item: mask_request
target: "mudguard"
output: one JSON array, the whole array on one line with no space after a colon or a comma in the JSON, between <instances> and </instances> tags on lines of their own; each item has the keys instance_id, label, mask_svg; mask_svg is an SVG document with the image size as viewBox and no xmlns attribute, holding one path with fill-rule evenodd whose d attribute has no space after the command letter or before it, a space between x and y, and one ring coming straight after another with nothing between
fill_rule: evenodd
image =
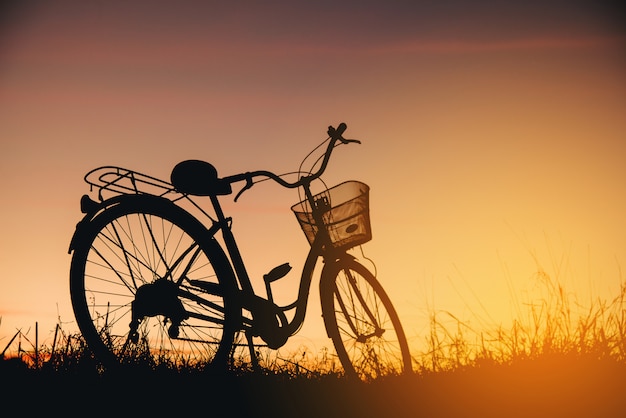
<instances>
[{"instance_id":1,"label":"mudguard","mask_svg":"<svg viewBox=\"0 0 626 418\"><path fill-rule=\"evenodd\" d=\"M85 215L77 224L69 245L68 254L72 253L74 249L84 241L84 237L92 221L107 209L120 204L124 204L133 205L137 207L151 207L168 205L174 205L171 201L165 198L157 196L145 194L138 194L134 195L120 195L112 197L101 202L94 201L87 195L83 195L80 202L81 210Z\"/></svg>"}]
</instances>

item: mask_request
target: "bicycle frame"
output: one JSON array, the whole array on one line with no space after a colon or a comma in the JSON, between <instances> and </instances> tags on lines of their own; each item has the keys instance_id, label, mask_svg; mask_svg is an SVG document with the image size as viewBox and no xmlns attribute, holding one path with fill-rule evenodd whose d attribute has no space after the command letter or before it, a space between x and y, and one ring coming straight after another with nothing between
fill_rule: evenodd
<instances>
[{"instance_id":1,"label":"bicycle frame","mask_svg":"<svg viewBox=\"0 0 626 418\"><path fill-rule=\"evenodd\" d=\"M254 292L249 275L233 234L230 228L231 218L224 215L218 196L212 195L210 199L217 218L209 229L209 235L214 236L220 231L241 292L241 301L242 307L250 311L254 317L252 321L242 316L243 325L248 328L254 328L254 321L263 320L264 316L259 310L265 309L277 315L280 320L279 327L269 331L274 332L274 337L268 336L261 336L268 338L276 338L283 343L298 331L305 319L314 270L320 257L326 261L330 260L334 261L346 255L345 251L338 251L327 245L331 240L325 229L321 228L307 255L301 274L297 298L292 304L284 306L277 306L272 299L268 281L265 286L268 290L268 299L261 298ZM321 210L316 207L313 196L310 190L310 181L302 185L307 199L314 208L313 216L321 223ZM291 321L287 320L285 312L295 309L294 315Z\"/></svg>"}]
</instances>

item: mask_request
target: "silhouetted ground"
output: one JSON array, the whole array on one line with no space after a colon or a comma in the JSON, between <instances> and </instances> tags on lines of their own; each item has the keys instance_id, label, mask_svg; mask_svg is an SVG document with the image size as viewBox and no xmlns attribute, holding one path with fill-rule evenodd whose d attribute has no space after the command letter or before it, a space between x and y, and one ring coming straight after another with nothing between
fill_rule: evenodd
<instances>
[{"instance_id":1,"label":"silhouetted ground","mask_svg":"<svg viewBox=\"0 0 626 418\"><path fill-rule=\"evenodd\" d=\"M490 417L626 417L626 364L608 360L573 359L561 357L519 361L512 365L487 364L462 370L381 379L370 383L353 382L334 376L325 376L313 378L247 372L220 374L210 374L197 371L175 372L170 370L148 371L133 370L124 372L99 374L92 370L31 370L10 362L0 362L2 413L16 410L27 417L42 414L53 416L177 416L238 417Z\"/></svg>"}]
</instances>

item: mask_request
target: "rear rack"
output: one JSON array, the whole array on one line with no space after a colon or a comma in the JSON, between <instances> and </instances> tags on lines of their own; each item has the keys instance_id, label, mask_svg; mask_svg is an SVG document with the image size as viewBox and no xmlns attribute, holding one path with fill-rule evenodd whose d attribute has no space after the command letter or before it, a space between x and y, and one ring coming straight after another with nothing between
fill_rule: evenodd
<instances>
[{"instance_id":1,"label":"rear rack","mask_svg":"<svg viewBox=\"0 0 626 418\"><path fill-rule=\"evenodd\" d=\"M176 201L185 197L182 193L178 192L171 183L145 174L115 166L103 166L90 171L85 175L84 179L90 186L90 190L98 189L98 196L100 200L104 200L103 193L109 193L113 195L128 194L147 194L161 197L165 197L173 201Z\"/></svg>"}]
</instances>

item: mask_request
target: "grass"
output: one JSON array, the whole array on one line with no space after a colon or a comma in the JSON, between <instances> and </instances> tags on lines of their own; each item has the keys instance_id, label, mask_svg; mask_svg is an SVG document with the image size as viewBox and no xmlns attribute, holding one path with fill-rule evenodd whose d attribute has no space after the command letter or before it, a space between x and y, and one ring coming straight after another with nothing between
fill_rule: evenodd
<instances>
[{"instance_id":1,"label":"grass","mask_svg":"<svg viewBox=\"0 0 626 418\"><path fill-rule=\"evenodd\" d=\"M595 300L586 305L580 303L559 283L553 280L542 269L537 273L539 281L544 287L544 297L524 302L525 315L514 320L509 328L499 326L491 330L476 330L447 311L435 312L431 314L430 332L426 338L427 349L413 359L420 372L437 372L489 364L507 365L516 362L556 356L565 356L571 358L582 357L598 359L608 359L621 363L626 362L626 283L622 283L619 293L611 300Z\"/></svg>"},{"instance_id":2,"label":"grass","mask_svg":"<svg viewBox=\"0 0 626 418\"><path fill-rule=\"evenodd\" d=\"M366 383L345 380L328 350L314 355L302 349L284 358L268 353L261 357L261 370L253 371L243 358L226 373L207 372L196 366L149 365L136 362L132 367L116 372L103 371L89 352L81 335L66 335L59 325L51 346L40 346L19 333L6 345L4 354L14 352L13 358L0 361L0 379L5 399L28 412L49 412L55 404L75 412L95 413L108 411L125 416L132 413L153 414L203 412L213 416L366 417L375 416L448 417L455 416L506 417L529 416L606 417L621 416L626 409L623 390L626 386L626 284L612 300L595 300L583 305L559 283L540 270L536 278L544 287L543 296L523 303L522 315L508 327L498 326L491 330L474 330L465 322L444 311L431 313L430 331L425 337L426 349L413 355L414 374L406 376L388 376Z\"/></svg>"}]
</instances>

